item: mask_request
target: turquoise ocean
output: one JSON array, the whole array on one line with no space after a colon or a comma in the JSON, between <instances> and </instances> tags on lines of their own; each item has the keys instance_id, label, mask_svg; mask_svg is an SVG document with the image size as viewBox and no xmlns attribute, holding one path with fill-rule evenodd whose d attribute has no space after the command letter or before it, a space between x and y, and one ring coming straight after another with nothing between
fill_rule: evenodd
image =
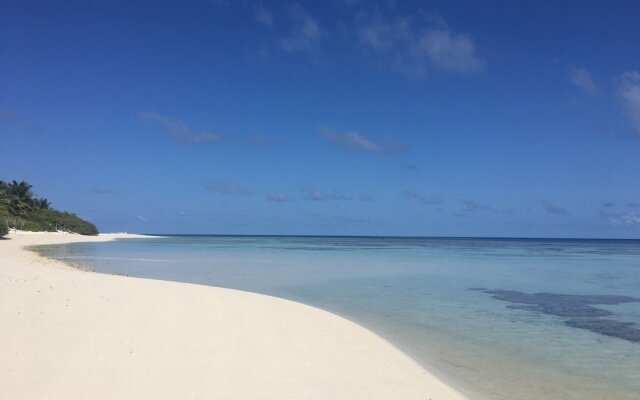
<instances>
[{"instance_id":1,"label":"turquoise ocean","mask_svg":"<svg viewBox=\"0 0 640 400\"><path fill-rule=\"evenodd\" d=\"M104 243L78 243L34 248L41 254L99 272L225 287L270 295L308 304L338 314L366 327L391 342L435 374L473 399L538 400L640 399L640 240L626 240L335 237L223 236L172 235L161 238L127 239Z\"/></svg>"}]
</instances>

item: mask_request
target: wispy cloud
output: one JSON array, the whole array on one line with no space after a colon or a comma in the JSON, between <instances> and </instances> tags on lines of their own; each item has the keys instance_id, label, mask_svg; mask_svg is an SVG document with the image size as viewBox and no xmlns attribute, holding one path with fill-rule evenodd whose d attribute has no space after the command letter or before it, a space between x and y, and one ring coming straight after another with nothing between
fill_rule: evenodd
<instances>
[{"instance_id":1,"label":"wispy cloud","mask_svg":"<svg viewBox=\"0 0 640 400\"><path fill-rule=\"evenodd\" d=\"M0 107L0 125L21 129L26 131L32 134L37 134L41 133L41 129L32 123L24 120L16 114L10 110L6 108Z\"/></svg>"},{"instance_id":2,"label":"wispy cloud","mask_svg":"<svg viewBox=\"0 0 640 400\"><path fill-rule=\"evenodd\" d=\"M135 217L140 221L144 222L145 223L149 223L149 222L144 216L138 215Z\"/></svg>"},{"instance_id":3,"label":"wispy cloud","mask_svg":"<svg viewBox=\"0 0 640 400\"><path fill-rule=\"evenodd\" d=\"M545 200L541 203L543 203L543 207L548 213L552 214L561 215L565 215L569 214L569 211L553 202L549 200Z\"/></svg>"},{"instance_id":4,"label":"wispy cloud","mask_svg":"<svg viewBox=\"0 0 640 400\"><path fill-rule=\"evenodd\" d=\"M382 53L386 53L395 50L397 43L407 39L409 28L407 18L399 18L394 21L390 22L383 20L380 16L376 16L363 21L357 29L357 35L361 42L376 51Z\"/></svg>"},{"instance_id":5,"label":"wispy cloud","mask_svg":"<svg viewBox=\"0 0 640 400\"><path fill-rule=\"evenodd\" d=\"M285 51L292 52L302 51L311 52L315 50L323 35L323 33L318 22L304 9L296 2L288 8L288 13L291 23L291 29L289 35L280 41L280 45Z\"/></svg>"},{"instance_id":6,"label":"wispy cloud","mask_svg":"<svg viewBox=\"0 0 640 400\"><path fill-rule=\"evenodd\" d=\"M443 200L438 196L427 196L418 192L407 190L402 193L410 200L416 202L422 205L441 205Z\"/></svg>"},{"instance_id":7,"label":"wispy cloud","mask_svg":"<svg viewBox=\"0 0 640 400\"><path fill-rule=\"evenodd\" d=\"M417 52L418 56L422 56L430 60L432 64L441 69L446 71L462 73L472 73L477 72L483 69L486 62L477 56L474 43L471 38L465 35L452 32L450 29L429 29L427 32L418 38L415 49Z\"/></svg>"},{"instance_id":8,"label":"wispy cloud","mask_svg":"<svg viewBox=\"0 0 640 400\"><path fill-rule=\"evenodd\" d=\"M227 181L220 181L216 182L213 182L206 185L206 189L210 192L219 194L224 195L250 195L251 193L249 190L233 182Z\"/></svg>"},{"instance_id":9,"label":"wispy cloud","mask_svg":"<svg viewBox=\"0 0 640 400\"><path fill-rule=\"evenodd\" d=\"M338 191L328 192L324 192L316 190L305 190L306 194L305 199L312 201L324 201L337 200L335 201L349 200L349 198Z\"/></svg>"},{"instance_id":10,"label":"wispy cloud","mask_svg":"<svg viewBox=\"0 0 640 400\"><path fill-rule=\"evenodd\" d=\"M181 121L161 114L155 111L139 112L139 118L147 122L155 124L161 127L168 136L179 142L191 144L197 144L218 143L222 141L223 137L218 133L213 131L193 130Z\"/></svg>"},{"instance_id":11,"label":"wispy cloud","mask_svg":"<svg viewBox=\"0 0 640 400\"><path fill-rule=\"evenodd\" d=\"M573 85L580 89L585 93L589 95L595 94L597 88L592 76L589 71L584 68L575 68L570 71L570 80Z\"/></svg>"},{"instance_id":12,"label":"wispy cloud","mask_svg":"<svg viewBox=\"0 0 640 400\"><path fill-rule=\"evenodd\" d=\"M273 192L275 193L270 193L266 196L267 200L271 201L272 202L285 202L292 201L292 199L282 193L278 192Z\"/></svg>"},{"instance_id":13,"label":"wispy cloud","mask_svg":"<svg viewBox=\"0 0 640 400\"><path fill-rule=\"evenodd\" d=\"M360 193L357 199L361 202L369 202L373 201L373 197L368 194L364 193Z\"/></svg>"},{"instance_id":14,"label":"wispy cloud","mask_svg":"<svg viewBox=\"0 0 640 400\"><path fill-rule=\"evenodd\" d=\"M340 17L334 25L324 24L298 3L294 3L276 13L260 4L251 6L253 15L257 22L271 29L275 35L281 33L276 45L287 52L304 52L317 55L323 44L329 42L328 38L348 41L351 45L377 54L393 69L413 78L421 77L430 69L466 75L477 73L485 68L486 62L478 53L475 42L469 35L455 31L449 27L443 17L435 13L416 12L410 15L388 17L379 13L368 13L364 2L358 5L355 20ZM261 52L264 56L268 51L263 48Z\"/></svg>"},{"instance_id":15,"label":"wispy cloud","mask_svg":"<svg viewBox=\"0 0 640 400\"><path fill-rule=\"evenodd\" d=\"M614 225L640 225L640 213L633 211L628 211L630 212L623 213L616 216L609 216L609 222Z\"/></svg>"},{"instance_id":16,"label":"wispy cloud","mask_svg":"<svg viewBox=\"0 0 640 400\"><path fill-rule=\"evenodd\" d=\"M485 211L497 213L505 213L509 214L517 211L513 208L503 207L497 207L487 204L472 200L465 199L461 201L463 208L458 212L453 215L463 214L467 216L472 213L479 211Z\"/></svg>"},{"instance_id":17,"label":"wispy cloud","mask_svg":"<svg viewBox=\"0 0 640 400\"><path fill-rule=\"evenodd\" d=\"M251 134L246 134L244 138L245 143L251 146L264 148L269 147L275 146L282 143L282 139L276 137L266 136Z\"/></svg>"},{"instance_id":18,"label":"wispy cloud","mask_svg":"<svg viewBox=\"0 0 640 400\"><path fill-rule=\"evenodd\" d=\"M492 209L489 205L481 203L471 200L463 200L462 203L464 207L462 211L465 212L471 212L481 210L490 210Z\"/></svg>"},{"instance_id":19,"label":"wispy cloud","mask_svg":"<svg viewBox=\"0 0 640 400\"><path fill-rule=\"evenodd\" d=\"M498 207L483 203L478 201L465 199L460 202L463 207L457 212L452 215L459 216L469 216L474 213L478 211L485 211L495 213L511 214L516 212L515 208L506 207Z\"/></svg>"},{"instance_id":20,"label":"wispy cloud","mask_svg":"<svg viewBox=\"0 0 640 400\"><path fill-rule=\"evenodd\" d=\"M401 169L407 170L411 170L415 171L420 169L420 167L414 164L405 162L402 162L401 165Z\"/></svg>"},{"instance_id":21,"label":"wispy cloud","mask_svg":"<svg viewBox=\"0 0 640 400\"><path fill-rule=\"evenodd\" d=\"M274 24L274 20L272 12L268 10L261 4L257 4L253 6L254 15L257 21L266 26L273 29Z\"/></svg>"},{"instance_id":22,"label":"wispy cloud","mask_svg":"<svg viewBox=\"0 0 640 400\"><path fill-rule=\"evenodd\" d=\"M635 134L640 136L640 72L636 71L623 73L620 78L620 84L618 90L618 95L623 105L626 116Z\"/></svg>"},{"instance_id":23,"label":"wispy cloud","mask_svg":"<svg viewBox=\"0 0 640 400\"><path fill-rule=\"evenodd\" d=\"M381 154L389 154L401 152L406 150L406 145L399 143L394 143L380 144L375 142L363 134L358 132L351 132L339 133L329 129L322 129L321 134L336 145L347 149Z\"/></svg>"},{"instance_id":24,"label":"wispy cloud","mask_svg":"<svg viewBox=\"0 0 640 400\"><path fill-rule=\"evenodd\" d=\"M455 32L449 28L442 17L438 15L428 15L420 17L397 17L392 20L387 20L379 15L361 19L360 24L356 30L357 36L361 43L392 61L393 67L399 71L412 77L422 77L430 67L453 73L468 74L476 73L484 69L486 62L478 56L474 41L467 35Z\"/></svg>"},{"instance_id":25,"label":"wispy cloud","mask_svg":"<svg viewBox=\"0 0 640 400\"><path fill-rule=\"evenodd\" d=\"M322 201L326 200L326 194L320 191L313 190L311 191L307 191L307 194L306 199L309 200L318 201Z\"/></svg>"}]
</instances>

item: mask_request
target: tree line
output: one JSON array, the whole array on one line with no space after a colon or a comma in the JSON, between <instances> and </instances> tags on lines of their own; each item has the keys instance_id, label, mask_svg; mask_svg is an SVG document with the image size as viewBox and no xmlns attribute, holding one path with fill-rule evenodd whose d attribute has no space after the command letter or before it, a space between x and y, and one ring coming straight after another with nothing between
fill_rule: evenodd
<instances>
[{"instance_id":1,"label":"tree line","mask_svg":"<svg viewBox=\"0 0 640 400\"><path fill-rule=\"evenodd\" d=\"M0 236L7 234L10 229L18 229L30 231L61 231L77 233L85 235L97 235L98 231L95 225L78 217L73 213L57 210L51 207L50 201L45 198L38 197L32 190L32 185L24 181L19 182L15 181L5 182L0 180Z\"/></svg>"}]
</instances>

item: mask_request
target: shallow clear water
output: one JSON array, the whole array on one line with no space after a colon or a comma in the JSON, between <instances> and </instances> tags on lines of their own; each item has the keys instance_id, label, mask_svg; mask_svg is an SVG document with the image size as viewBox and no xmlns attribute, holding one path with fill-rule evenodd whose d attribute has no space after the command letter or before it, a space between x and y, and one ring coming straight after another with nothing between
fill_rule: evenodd
<instances>
[{"instance_id":1,"label":"shallow clear water","mask_svg":"<svg viewBox=\"0 0 640 400\"><path fill-rule=\"evenodd\" d=\"M542 312L510 308L511 303L498 300L479 288L578 295L622 295L640 298L640 241L579 240L399 238L170 236L166 238L123 240L105 243L83 243L36 248L45 255L85 266L96 271L220 286L274 295L319 307L346 317L367 327L395 344L435 373L474 399L640 399L640 343L567 326L567 318ZM593 305L614 313L606 319L632 322L640 330L640 301L615 305Z\"/></svg>"}]
</instances>

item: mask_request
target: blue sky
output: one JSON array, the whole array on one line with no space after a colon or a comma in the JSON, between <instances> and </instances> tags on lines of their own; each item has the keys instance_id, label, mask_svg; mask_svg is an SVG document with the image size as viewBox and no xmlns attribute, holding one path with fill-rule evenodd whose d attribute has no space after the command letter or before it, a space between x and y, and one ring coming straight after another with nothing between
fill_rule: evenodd
<instances>
[{"instance_id":1,"label":"blue sky","mask_svg":"<svg viewBox=\"0 0 640 400\"><path fill-rule=\"evenodd\" d=\"M640 237L640 3L632 1L596 2L565 2L372 1L342 0L284 2L204 0L175 1L43 2L6 0L0 6L0 180L27 180L57 208L72 210L96 223L102 231L187 233L599 237Z\"/></svg>"}]
</instances>

